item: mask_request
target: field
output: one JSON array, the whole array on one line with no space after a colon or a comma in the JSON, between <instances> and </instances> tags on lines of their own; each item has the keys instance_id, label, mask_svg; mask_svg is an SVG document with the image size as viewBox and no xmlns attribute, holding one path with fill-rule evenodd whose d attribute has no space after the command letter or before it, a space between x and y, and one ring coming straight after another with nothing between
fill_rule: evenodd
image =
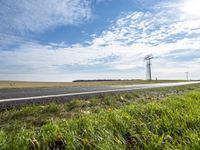
<instances>
[{"instance_id":1,"label":"field","mask_svg":"<svg viewBox=\"0 0 200 150\"><path fill-rule=\"evenodd\" d=\"M0 89L5 88L54 88L71 87L89 86L97 86L114 85L123 85L140 84L157 83L181 82L185 82L185 80L157 80L152 81L140 80L122 80L120 81L108 81L84 82L33 82L15 81L0 81Z\"/></svg>"},{"instance_id":2,"label":"field","mask_svg":"<svg viewBox=\"0 0 200 150\"><path fill-rule=\"evenodd\" d=\"M130 93L118 94L89 98L90 99L76 99L63 104L57 103L53 103L45 105L36 105L17 108L0 112L0 149L18 149L22 150L31 149L97 149L101 150L150 149L200 149L200 84L191 85L176 87L161 88L157 89L141 90Z\"/></svg>"}]
</instances>

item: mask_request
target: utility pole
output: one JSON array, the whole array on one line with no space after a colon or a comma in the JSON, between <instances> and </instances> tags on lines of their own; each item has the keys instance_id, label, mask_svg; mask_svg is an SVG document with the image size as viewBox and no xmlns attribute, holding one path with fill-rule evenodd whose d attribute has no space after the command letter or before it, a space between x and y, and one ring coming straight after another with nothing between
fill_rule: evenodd
<instances>
[{"instance_id":1,"label":"utility pole","mask_svg":"<svg viewBox=\"0 0 200 150\"><path fill-rule=\"evenodd\" d=\"M153 59L154 58L152 54L147 55L144 59L146 62L146 76L147 80L152 80L151 69L151 59Z\"/></svg>"},{"instance_id":2,"label":"utility pole","mask_svg":"<svg viewBox=\"0 0 200 150\"><path fill-rule=\"evenodd\" d=\"M186 76L186 80L189 80L189 72L185 72Z\"/></svg>"}]
</instances>

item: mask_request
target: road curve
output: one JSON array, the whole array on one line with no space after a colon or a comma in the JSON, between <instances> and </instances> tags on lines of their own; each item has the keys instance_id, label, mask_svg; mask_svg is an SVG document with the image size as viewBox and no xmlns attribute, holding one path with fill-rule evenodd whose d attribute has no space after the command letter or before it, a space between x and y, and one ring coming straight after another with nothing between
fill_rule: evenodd
<instances>
[{"instance_id":1,"label":"road curve","mask_svg":"<svg viewBox=\"0 0 200 150\"><path fill-rule=\"evenodd\" d=\"M14 106L19 104L34 103L43 103L51 101L64 101L79 97L90 97L90 96L106 94L111 93L119 93L131 91L139 89L146 89L162 87L178 86L192 84L200 84L200 81L196 81L194 82L189 82L169 83L164 83L148 84L128 85L122 85L110 86L90 87L76 87L56 88L43 88L23 89L0 89L0 107L3 108L9 106Z\"/></svg>"}]
</instances>

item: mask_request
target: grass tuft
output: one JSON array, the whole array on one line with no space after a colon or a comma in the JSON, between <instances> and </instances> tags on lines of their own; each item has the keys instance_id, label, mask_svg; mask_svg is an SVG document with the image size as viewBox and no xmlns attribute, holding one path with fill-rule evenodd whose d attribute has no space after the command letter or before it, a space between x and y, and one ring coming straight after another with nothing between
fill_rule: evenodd
<instances>
[{"instance_id":1,"label":"grass tuft","mask_svg":"<svg viewBox=\"0 0 200 150\"><path fill-rule=\"evenodd\" d=\"M172 91L171 93L177 93L163 98L163 95L170 94L169 90L164 89L145 91L140 91L136 94L120 94L102 97L99 98L95 97L91 99L83 100L75 100L65 104L55 104L57 103L41 106L25 107L17 110L15 109L3 112L2 113L0 122L2 126L0 132L0 149L4 150L17 149L23 150L30 149L59 149L57 150L67 149L71 150L80 149L86 150L91 149L103 150L107 149L110 150L155 149L200 149L200 92L197 86L195 91L192 87L193 92L186 93L181 95L176 95L184 89L178 88L174 88L176 92ZM37 120L45 122L39 126L31 123ZM76 113L75 117L68 118L65 113ZM12 123L12 125L5 121L9 118ZM144 101L146 97L151 97L151 100ZM94 111L93 109L98 109L98 112ZM31 114L34 118L29 118ZM160 95L159 102L157 99Z\"/></svg>"}]
</instances>

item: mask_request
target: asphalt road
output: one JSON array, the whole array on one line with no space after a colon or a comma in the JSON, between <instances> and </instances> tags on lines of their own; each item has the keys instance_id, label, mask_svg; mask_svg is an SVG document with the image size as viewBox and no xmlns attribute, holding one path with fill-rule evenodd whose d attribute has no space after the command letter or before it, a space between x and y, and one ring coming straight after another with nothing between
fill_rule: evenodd
<instances>
[{"instance_id":1,"label":"asphalt road","mask_svg":"<svg viewBox=\"0 0 200 150\"><path fill-rule=\"evenodd\" d=\"M114 86L109 86L89 87L76 87L56 88L43 88L23 89L0 89L0 104L3 102L15 101L26 100L42 99L47 98L51 98L66 97L75 96L88 95L95 94L110 93L130 91L138 89L145 89L162 87L177 86L191 84L195 84L200 83L200 81L195 81L197 82L190 82L170 83L164 83L148 84L128 85L118 86L120 85Z\"/></svg>"}]
</instances>

